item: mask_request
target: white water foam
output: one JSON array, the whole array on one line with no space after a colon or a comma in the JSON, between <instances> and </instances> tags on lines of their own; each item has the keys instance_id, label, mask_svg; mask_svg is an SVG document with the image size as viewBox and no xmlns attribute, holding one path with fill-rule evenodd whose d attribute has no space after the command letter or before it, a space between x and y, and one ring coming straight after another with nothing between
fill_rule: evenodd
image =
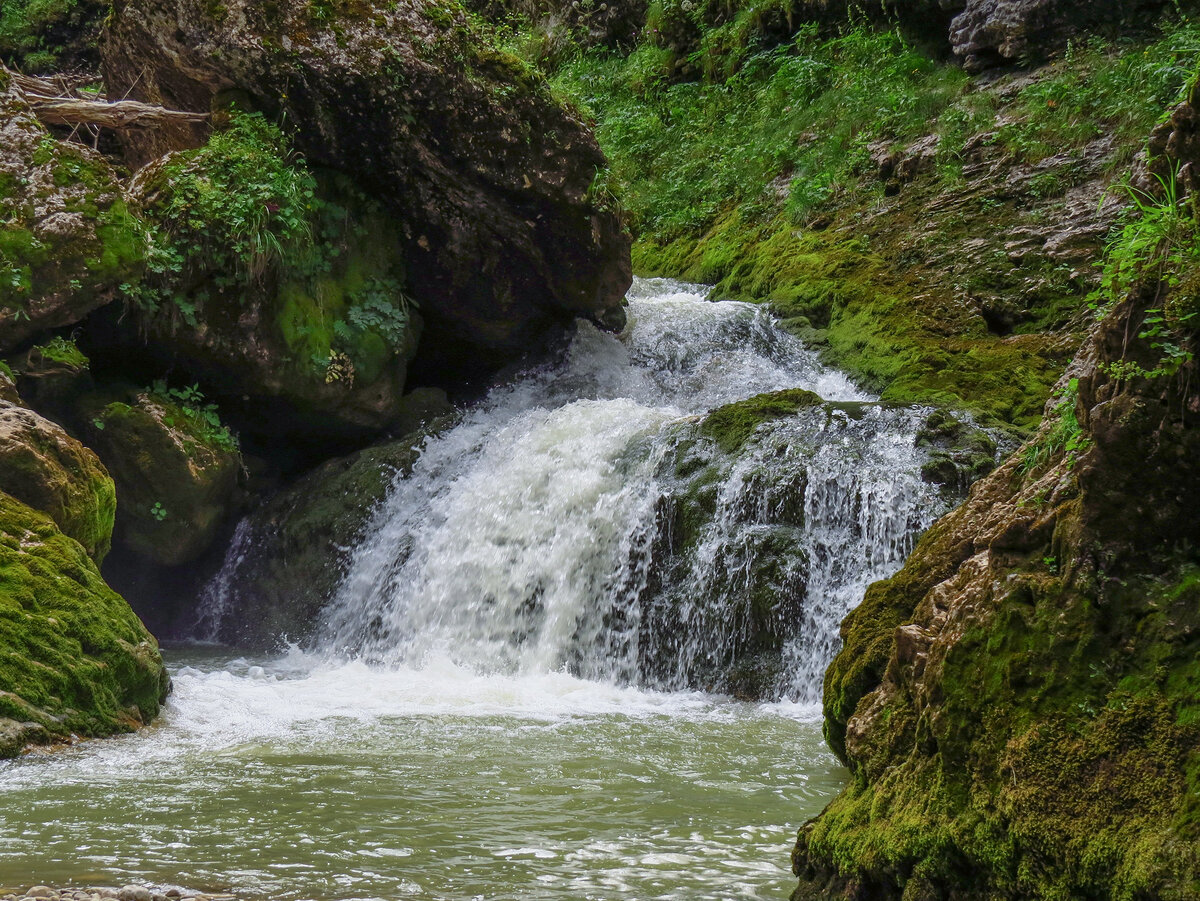
<instances>
[{"instance_id":1,"label":"white water foam","mask_svg":"<svg viewBox=\"0 0 1200 901\"><path fill-rule=\"evenodd\" d=\"M784 579L779 615L786 618L788 676L778 690L809 703L817 698L821 673L836 648L838 623L868 583L897 569L916 534L937 511L936 497L919 479L921 455L913 446L919 414L876 407L850 415L819 410L778 427L775 444L761 443L725 477L715 515L682 580L659 587L662 499L679 486L666 474L685 424L712 408L761 393L801 387L838 402L872 401L751 304L706 301L705 290L664 279L637 282L630 296L630 326L620 340L583 323L564 360L497 388L454 429L429 442L409 477L398 483L376 513L329 613L319 644L328 654L417 669L440 654L477 673L549 673L564 669L591 678L682 688L697 681L700 668L736 654L746 632L736 580L726 578L731 565L751 566L749 533L779 526L767 514L774 484L804 491L804 520L795 526L804 569ZM667 625L651 622L665 595L676 597ZM747 490L768 471L765 492ZM663 641L664 628L681 633Z\"/></svg>"}]
</instances>

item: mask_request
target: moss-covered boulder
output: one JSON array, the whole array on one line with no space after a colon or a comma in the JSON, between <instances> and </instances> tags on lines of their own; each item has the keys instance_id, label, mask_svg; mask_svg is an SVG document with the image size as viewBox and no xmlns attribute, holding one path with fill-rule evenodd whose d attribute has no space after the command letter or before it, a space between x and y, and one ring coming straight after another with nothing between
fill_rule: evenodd
<instances>
[{"instance_id":1,"label":"moss-covered boulder","mask_svg":"<svg viewBox=\"0 0 1200 901\"><path fill-rule=\"evenodd\" d=\"M142 392L125 400L106 401L103 396L90 396L81 402L87 440L114 477L118 494L115 540L142 559L161 566L176 566L192 562L210 548L236 509L241 458L237 442L201 398L190 403L165 393Z\"/></svg>"},{"instance_id":2,"label":"moss-covered boulder","mask_svg":"<svg viewBox=\"0 0 1200 901\"><path fill-rule=\"evenodd\" d=\"M141 169L130 188L131 204L145 221L154 246L145 279L129 290L127 307L94 324L96 354L114 356L117 349L151 359L157 369L182 369L242 411L242 426L264 441L379 433L398 415L407 366L417 348L422 323L404 269L402 233L382 207L345 178L326 172L315 174L295 154L282 132L259 116L234 111L203 148L172 153Z\"/></svg>"},{"instance_id":3,"label":"moss-covered boulder","mask_svg":"<svg viewBox=\"0 0 1200 901\"><path fill-rule=\"evenodd\" d=\"M110 548L116 508L116 495L113 480L94 453L69 435L59 426L23 406L0 399L0 490L49 516L65 535L77 541L98 564Z\"/></svg>"},{"instance_id":4,"label":"moss-covered boulder","mask_svg":"<svg viewBox=\"0 0 1200 901\"><path fill-rule=\"evenodd\" d=\"M400 260L429 332L426 345L445 365L463 368L510 360L579 314L618 325L623 295L630 282L629 240L602 182L606 162L581 117L555 102L542 78L515 57L496 50L456 4L375 2L266 4L238 0L215 5L205 0L123 0L115 4L105 43L105 72L110 91L179 108L206 111L232 98L293 129L295 145L310 165L336 171L384 205L400 237ZM143 161L205 140L202 131L164 129L126 137L132 155Z\"/></svg>"},{"instance_id":5,"label":"moss-covered boulder","mask_svg":"<svg viewBox=\"0 0 1200 901\"><path fill-rule=\"evenodd\" d=\"M819 818L802 829L792 861L801 883L793 899L826 898L1200 898L1200 519L1200 432L1196 427L1195 329L1187 325L1196 300L1186 286L1166 300L1156 281L1141 286L1096 328L1060 384L1039 434L995 472L976 485L965 505L933 526L896 577L873 586L841 628L845 646L825 675L826 735L851 770L852 781ZM1189 243L1190 273L1199 252ZM1171 361L1170 346L1186 353Z\"/></svg>"},{"instance_id":6,"label":"moss-covered boulder","mask_svg":"<svg viewBox=\"0 0 1200 901\"><path fill-rule=\"evenodd\" d=\"M80 144L54 140L0 74L0 351L15 348L46 329L72 324L115 297L119 285L136 278L145 257L144 235L138 223L129 215L116 172L104 157Z\"/></svg>"},{"instance_id":7,"label":"moss-covered boulder","mask_svg":"<svg viewBox=\"0 0 1200 901\"><path fill-rule=\"evenodd\" d=\"M120 596L110 590L81 546L61 533L50 518L0 492L0 757L15 756L26 744L70 739L74 736L101 736L130 730L151 721L168 689L169 681L155 641Z\"/></svg>"},{"instance_id":8,"label":"moss-covered boulder","mask_svg":"<svg viewBox=\"0 0 1200 901\"><path fill-rule=\"evenodd\" d=\"M157 645L122 599L108 588L79 544L61 534L49 518L0 493L0 686L0 757L17 754L25 744L67 739L75 735L100 736L129 730L152 720L169 685Z\"/></svg>"}]
</instances>

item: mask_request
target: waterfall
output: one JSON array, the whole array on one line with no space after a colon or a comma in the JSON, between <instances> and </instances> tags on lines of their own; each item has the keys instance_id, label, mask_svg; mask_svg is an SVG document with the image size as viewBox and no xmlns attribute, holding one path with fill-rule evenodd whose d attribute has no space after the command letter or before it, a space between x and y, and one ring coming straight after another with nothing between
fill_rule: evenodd
<instances>
[{"instance_id":1,"label":"waterfall","mask_svg":"<svg viewBox=\"0 0 1200 901\"><path fill-rule=\"evenodd\" d=\"M666 280L638 280L629 296L629 327L619 339L582 322L563 359L498 386L454 428L428 441L411 474L394 485L352 556L316 642L321 651L381 665L420 666L433 654L482 672L546 672L564 669L588 678L669 688L690 686L816 700L822 673L836 649L838 624L870 582L896 571L920 531L944 508L939 494L919 477L924 454L914 445L923 412L881 406L814 355L755 305L706 301L703 289ZM701 433L706 412L753 395L804 387L830 401L762 425L739 453L725 454Z\"/></svg>"}]
</instances>

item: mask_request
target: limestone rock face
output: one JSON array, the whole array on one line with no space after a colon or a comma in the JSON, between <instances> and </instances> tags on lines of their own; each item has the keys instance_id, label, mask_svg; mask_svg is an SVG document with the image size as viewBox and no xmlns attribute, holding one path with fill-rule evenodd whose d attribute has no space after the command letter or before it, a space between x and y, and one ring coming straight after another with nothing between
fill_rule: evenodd
<instances>
[{"instance_id":1,"label":"limestone rock face","mask_svg":"<svg viewBox=\"0 0 1200 901\"><path fill-rule=\"evenodd\" d=\"M801 882L793 898L935 898L1152 897L1200 899L1199 728L1200 583L1195 548L1200 545L1200 434L1193 362L1159 374L1162 347L1144 334L1163 300L1155 285L1142 285L1096 326L1051 400L1040 432L993 474L977 484L964 505L931 528L896 577L874 585L842 626L844 648L826 673L825 700L827 740L854 773L851 783L820 817L802 829L792 862ZM1185 286L1175 302L1186 309L1193 296ZM1194 348L1195 330L1179 339Z\"/></svg>"},{"instance_id":2,"label":"limestone rock face","mask_svg":"<svg viewBox=\"0 0 1200 901\"><path fill-rule=\"evenodd\" d=\"M44 330L74 323L114 298L118 285L137 274L145 251L140 230L127 213L117 174L103 157L80 144L55 141L0 76L0 220L6 224L0 231L0 351L13 349Z\"/></svg>"},{"instance_id":3,"label":"limestone rock face","mask_svg":"<svg viewBox=\"0 0 1200 901\"><path fill-rule=\"evenodd\" d=\"M72 735L99 736L128 731L153 719L170 686L156 642L122 598L109 588L79 544L62 534L48 517L0 491L0 643L0 758L17 755L27 744L69 739Z\"/></svg>"},{"instance_id":4,"label":"limestone rock face","mask_svg":"<svg viewBox=\"0 0 1200 901\"><path fill-rule=\"evenodd\" d=\"M0 400L0 490L29 506L48 515L65 535L78 541L94 560L101 561L110 548L116 507L116 495L113 481L95 454L54 423L20 405Z\"/></svg>"},{"instance_id":5,"label":"limestone rock face","mask_svg":"<svg viewBox=\"0 0 1200 901\"><path fill-rule=\"evenodd\" d=\"M596 186L606 162L581 118L554 102L543 82L517 59L491 49L454 8L421 3L265 4L243 0L214 5L203 0L122 0L115 4L105 47L105 72L110 91L177 108L205 111L232 98L286 124L309 164L338 171L385 204L403 233L403 256L409 283L428 325L427 337L464 362L481 354L499 362L516 357L552 327L580 314L606 320L619 307L631 278L628 237ZM199 145L204 135L196 130L167 131L129 137L132 157L144 161L172 149Z\"/></svg>"},{"instance_id":6,"label":"limestone rock face","mask_svg":"<svg viewBox=\"0 0 1200 901\"><path fill-rule=\"evenodd\" d=\"M967 69L980 70L996 64L1016 62L1028 56L1037 56L1060 47L1072 36L1096 25L1120 23L1136 15L1148 16L1165 6L1160 0L967 0L964 10L951 22L950 37L954 53L963 59Z\"/></svg>"}]
</instances>

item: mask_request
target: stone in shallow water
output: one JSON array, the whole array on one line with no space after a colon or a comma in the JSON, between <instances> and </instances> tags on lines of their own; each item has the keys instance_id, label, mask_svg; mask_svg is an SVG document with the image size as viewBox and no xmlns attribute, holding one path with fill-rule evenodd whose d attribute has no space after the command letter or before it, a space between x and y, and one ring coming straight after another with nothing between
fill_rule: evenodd
<instances>
[{"instance_id":1,"label":"stone in shallow water","mask_svg":"<svg viewBox=\"0 0 1200 901\"><path fill-rule=\"evenodd\" d=\"M119 892L118 898L122 901L152 901L152 895L151 891L142 886L132 885L125 885Z\"/></svg>"}]
</instances>

